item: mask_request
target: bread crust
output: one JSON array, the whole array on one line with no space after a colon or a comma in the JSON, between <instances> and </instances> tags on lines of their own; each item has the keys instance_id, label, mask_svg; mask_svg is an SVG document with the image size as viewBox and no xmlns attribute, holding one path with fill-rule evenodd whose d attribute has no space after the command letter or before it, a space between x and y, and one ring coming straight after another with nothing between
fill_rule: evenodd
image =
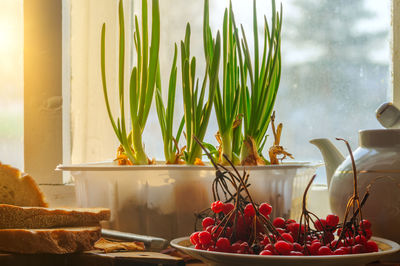
<instances>
[{"instance_id":1,"label":"bread crust","mask_svg":"<svg viewBox=\"0 0 400 266\"><path fill-rule=\"evenodd\" d=\"M0 250L7 252L26 254L46 253L55 254L64 254L92 250L95 242L101 237L101 231L100 227L77 227L75 228L36 229L0 229Z\"/></svg>"},{"instance_id":2,"label":"bread crust","mask_svg":"<svg viewBox=\"0 0 400 266\"><path fill-rule=\"evenodd\" d=\"M22 207L5 204L0 204L0 229L23 228L29 229L52 228L66 227L87 226L97 226L101 220L110 220L110 210L105 208L74 208L70 209L56 208L30 207Z\"/></svg>"},{"instance_id":3,"label":"bread crust","mask_svg":"<svg viewBox=\"0 0 400 266\"><path fill-rule=\"evenodd\" d=\"M0 164L0 203L16 205L21 206L35 206L46 207L49 205L45 202L43 193L40 190L33 178L27 174L22 174L19 170L8 165Z\"/></svg>"}]
</instances>

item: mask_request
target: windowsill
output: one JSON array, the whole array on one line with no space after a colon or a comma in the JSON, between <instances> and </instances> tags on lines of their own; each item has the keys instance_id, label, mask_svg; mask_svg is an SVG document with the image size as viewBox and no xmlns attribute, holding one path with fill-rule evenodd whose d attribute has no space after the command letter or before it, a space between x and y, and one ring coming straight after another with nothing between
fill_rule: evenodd
<instances>
[{"instance_id":1,"label":"windowsill","mask_svg":"<svg viewBox=\"0 0 400 266\"><path fill-rule=\"evenodd\" d=\"M77 206L75 193L75 185L73 184L41 184L43 185L38 185L45 196L46 201L48 202L50 207L75 207Z\"/></svg>"}]
</instances>

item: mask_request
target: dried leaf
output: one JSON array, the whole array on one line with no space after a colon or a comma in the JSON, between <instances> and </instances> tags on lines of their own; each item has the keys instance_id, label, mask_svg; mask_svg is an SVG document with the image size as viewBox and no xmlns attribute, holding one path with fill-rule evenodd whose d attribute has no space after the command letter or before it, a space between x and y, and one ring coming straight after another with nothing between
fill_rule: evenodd
<instances>
[{"instance_id":1,"label":"dried leaf","mask_svg":"<svg viewBox=\"0 0 400 266\"><path fill-rule=\"evenodd\" d=\"M143 242L119 242L107 240L103 238L100 238L94 245L95 249L98 249L103 251L106 253L112 252L117 250L132 251L144 251L145 247Z\"/></svg>"},{"instance_id":2,"label":"dried leaf","mask_svg":"<svg viewBox=\"0 0 400 266\"><path fill-rule=\"evenodd\" d=\"M194 164L194 165L198 165L203 166L205 165L203 161L199 158L196 158Z\"/></svg>"},{"instance_id":3,"label":"dried leaf","mask_svg":"<svg viewBox=\"0 0 400 266\"><path fill-rule=\"evenodd\" d=\"M281 161L287 157L294 159L294 157L281 146L280 145L280 141L283 125L282 123L279 124L277 128L275 128L275 123L274 125L275 119L275 111L274 111L271 117L271 124L274 137L274 144L269 150L270 163L273 165L279 164L279 161ZM278 155L283 155L282 157L278 158Z\"/></svg>"}]
</instances>

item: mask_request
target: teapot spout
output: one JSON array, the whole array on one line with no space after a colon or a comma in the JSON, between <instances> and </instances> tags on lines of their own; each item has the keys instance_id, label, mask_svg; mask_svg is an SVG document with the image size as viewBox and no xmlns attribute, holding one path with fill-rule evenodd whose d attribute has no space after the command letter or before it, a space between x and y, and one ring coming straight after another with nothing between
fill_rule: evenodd
<instances>
[{"instance_id":1,"label":"teapot spout","mask_svg":"<svg viewBox=\"0 0 400 266\"><path fill-rule=\"evenodd\" d=\"M325 164L327 178L327 182L328 188L329 189L332 177L335 171L339 165L343 162L345 158L344 157L339 150L335 147L331 141L325 138L320 138L322 139L316 139L310 140L310 143L315 145L319 149L322 154Z\"/></svg>"}]
</instances>

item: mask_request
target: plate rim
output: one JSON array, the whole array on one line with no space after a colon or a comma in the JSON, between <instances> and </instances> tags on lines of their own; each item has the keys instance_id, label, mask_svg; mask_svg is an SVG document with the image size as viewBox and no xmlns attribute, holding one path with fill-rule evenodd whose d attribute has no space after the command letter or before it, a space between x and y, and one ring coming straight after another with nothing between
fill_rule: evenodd
<instances>
[{"instance_id":1,"label":"plate rim","mask_svg":"<svg viewBox=\"0 0 400 266\"><path fill-rule=\"evenodd\" d=\"M178 243L182 241L190 241L190 237L188 236L174 239L170 241L171 246L175 248L184 250L186 249L192 252L203 254L219 254L233 258L250 258L258 260L271 260L298 261L327 260L337 260L353 258L361 257L363 258L379 256L383 256L395 253L400 251L400 244L394 241L387 239L375 236L371 237L371 240L378 241L390 245L391 249L389 250L367 253L356 254L336 255L329 255L307 256L299 256L277 255L273 255L265 256L246 254L240 254L221 252L216 252L196 249L179 245Z\"/></svg>"}]
</instances>

